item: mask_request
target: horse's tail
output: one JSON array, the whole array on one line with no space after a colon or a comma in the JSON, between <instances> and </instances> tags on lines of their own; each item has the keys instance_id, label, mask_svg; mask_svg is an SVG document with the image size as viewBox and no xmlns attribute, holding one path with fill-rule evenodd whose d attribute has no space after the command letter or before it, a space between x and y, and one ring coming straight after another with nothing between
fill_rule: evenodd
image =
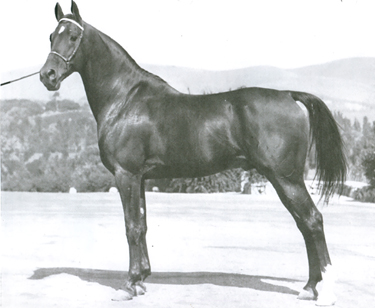
<instances>
[{"instance_id":1,"label":"horse's tail","mask_svg":"<svg viewBox=\"0 0 375 308\"><path fill-rule=\"evenodd\" d=\"M315 145L316 153L316 161L317 167L316 176L319 182L319 186L321 187L321 195L327 201L332 194L338 189L338 192L341 193L346 178L347 166L343 143L338 126L331 112L322 100L315 96L307 93L297 92L291 91L290 93L293 99L302 103L309 110L310 129L312 141Z\"/></svg>"}]
</instances>

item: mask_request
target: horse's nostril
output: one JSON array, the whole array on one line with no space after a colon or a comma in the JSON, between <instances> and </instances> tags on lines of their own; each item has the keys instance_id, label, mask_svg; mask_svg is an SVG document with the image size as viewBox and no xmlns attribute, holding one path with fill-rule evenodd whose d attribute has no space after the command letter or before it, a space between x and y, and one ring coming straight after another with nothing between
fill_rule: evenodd
<instances>
[{"instance_id":1,"label":"horse's nostril","mask_svg":"<svg viewBox=\"0 0 375 308\"><path fill-rule=\"evenodd\" d=\"M51 79L55 78L56 74L55 70L51 69L49 70L48 70L47 74L50 79Z\"/></svg>"}]
</instances>

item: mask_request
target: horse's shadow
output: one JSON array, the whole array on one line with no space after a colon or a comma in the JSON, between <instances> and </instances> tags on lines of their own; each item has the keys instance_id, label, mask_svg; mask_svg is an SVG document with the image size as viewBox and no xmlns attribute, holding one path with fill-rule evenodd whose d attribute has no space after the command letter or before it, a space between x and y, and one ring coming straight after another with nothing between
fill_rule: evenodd
<instances>
[{"instance_id":1,"label":"horse's shadow","mask_svg":"<svg viewBox=\"0 0 375 308\"><path fill-rule=\"evenodd\" d=\"M277 282L288 282L292 283L299 282L298 280L265 276L257 276L238 274L211 272L153 272L151 276L147 278L147 283L155 284L178 285L187 285L210 284L220 286L224 286L246 288L262 291L282 293L285 294L298 295L297 291L285 286L278 285ZM78 277L82 280L89 282L95 282L105 286L109 286L116 290L122 289L127 273L122 271L118 271L91 269L70 268L38 268L29 279L38 280L54 275L63 274L63 273L73 275ZM265 282L274 280L275 284Z\"/></svg>"}]
</instances>

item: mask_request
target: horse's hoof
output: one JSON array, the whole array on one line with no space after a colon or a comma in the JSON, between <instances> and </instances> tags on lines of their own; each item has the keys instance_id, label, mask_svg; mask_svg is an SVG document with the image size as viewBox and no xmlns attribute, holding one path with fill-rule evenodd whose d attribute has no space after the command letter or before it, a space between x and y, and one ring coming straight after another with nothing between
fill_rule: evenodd
<instances>
[{"instance_id":1,"label":"horse's hoof","mask_svg":"<svg viewBox=\"0 0 375 308\"><path fill-rule=\"evenodd\" d=\"M136 289L134 284L132 282L128 281L125 284L124 288L122 289L131 295L133 297L137 295L136 293Z\"/></svg>"},{"instance_id":2,"label":"horse's hoof","mask_svg":"<svg viewBox=\"0 0 375 308\"><path fill-rule=\"evenodd\" d=\"M143 295L145 294L147 290L146 291L146 287L143 282L137 282L135 286L135 289L136 295Z\"/></svg>"},{"instance_id":3,"label":"horse's hoof","mask_svg":"<svg viewBox=\"0 0 375 308\"><path fill-rule=\"evenodd\" d=\"M112 297L112 301L126 301L131 300L133 299L133 295L126 291L120 290L119 289L116 293L116 295L113 299Z\"/></svg>"},{"instance_id":4,"label":"horse's hoof","mask_svg":"<svg viewBox=\"0 0 375 308\"><path fill-rule=\"evenodd\" d=\"M316 300L318 297L318 292L314 289L309 287L310 288L303 289L300 293L299 292L298 299L303 300Z\"/></svg>"}]
</instances>

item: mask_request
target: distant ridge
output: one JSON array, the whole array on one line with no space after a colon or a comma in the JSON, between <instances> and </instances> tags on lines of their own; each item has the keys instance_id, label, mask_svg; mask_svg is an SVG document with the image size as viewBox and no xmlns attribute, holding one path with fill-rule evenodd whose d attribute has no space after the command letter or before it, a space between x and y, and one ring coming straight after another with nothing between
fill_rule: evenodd
<instances>
[{"instance_id":1,"label":"distant ridge","mask_svg":"<svg viewBox=\"0 0 375 308\"><path fill-rule=\"evenodd\" d=\"M322 64L304 67L294 70L301 74L307 75L312 75L330 78L335 78L349 80L356 82L365 82L373 81L373 85L375 85L375 58L369 58L364 57L362 58L354 58L339 60L334 61Z\"/></svg>"},{"instance_id":2,"label":"distant ridge","mask_svg":"<svg viewBox=\"0 0 375 308\"><path fill-rule=\"evenodd\" d=\"M243 87L263 87L284 90L294 90L310 92L325 100L330 109L340 111L346 116L352 119L357 118L361 120L365 114L371 120L375 120L375 58L349 58L322 64L293 69L283 69L267 66L259 66L233 70L219 71L212 71L170 66L161 66L144 64L140 66L161 77L180 92L195 94L223 92ZM23 98L39 101L49 101L54 93L46 90L39 80L38 75L16 83L0 88L0 99ZM82 104L86 102L85 92L79 74L74 74L64 81L59 92L61 99L70 99ZM1 82L16 78L34 72L42 66L25 69L2 74Z\"/></svg>"}]
</instances>

